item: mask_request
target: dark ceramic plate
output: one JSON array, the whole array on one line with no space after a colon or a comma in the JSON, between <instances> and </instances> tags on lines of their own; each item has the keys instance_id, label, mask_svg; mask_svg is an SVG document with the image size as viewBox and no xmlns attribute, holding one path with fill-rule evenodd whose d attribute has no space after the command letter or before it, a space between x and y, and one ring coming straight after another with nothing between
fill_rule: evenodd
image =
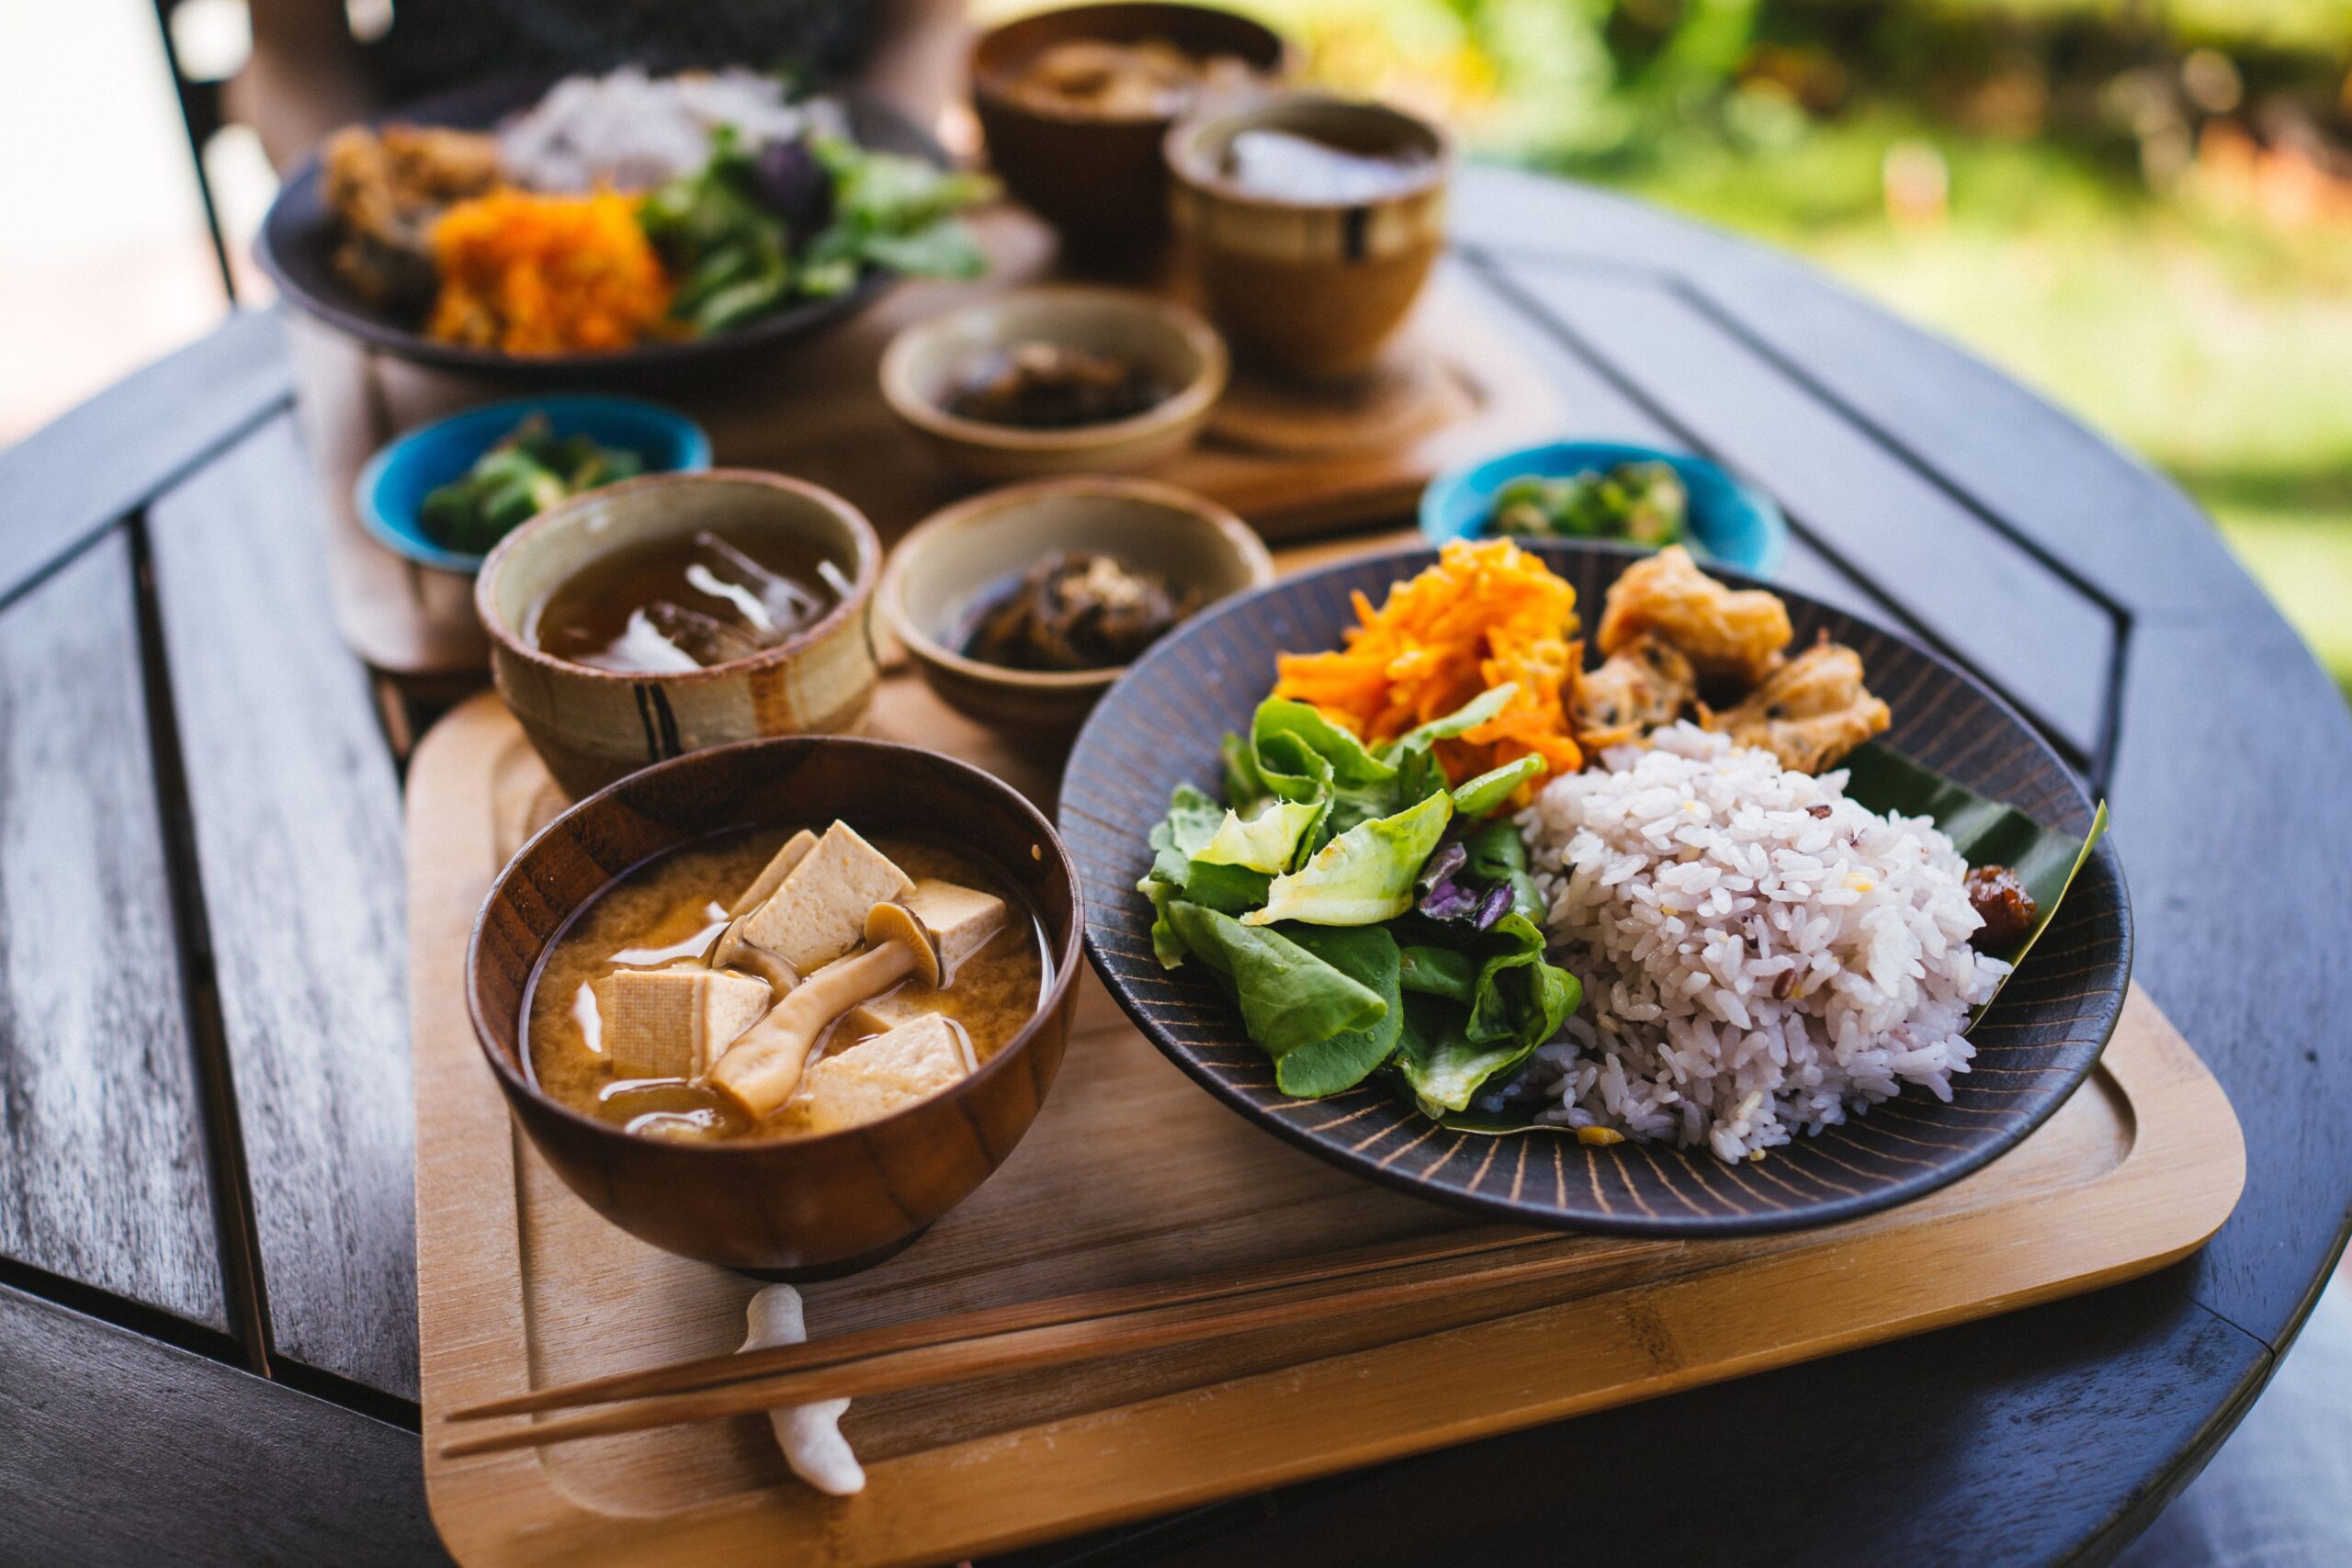
<instances>
[{"instance_id":1,"label":"dark ceramic plate","mask_svg":"<svg viewBox=\"0 0 2352 1568\"><path fill-rule=\"evenodd\" d=\"M1075 743L1064 785L1058 822L1081 874L1088 912L1087 946L1106 985L1148 1039L1213 1094L1287 1140L1344 1168L1413 1193L1519 1222L1566 1229L1688 1237L1767 1233L1849 1219L1928 1193L1978 1168L2019 1142L2082 1083L2113 1030L2122 1004L2132 945L2131 915L2112 840L2098 845L2039 945L1971 1034L1978 1055L1947 1105L1915 1089L1844 1125L1770 1151L1762 1161L1726 1166L1709 1152L1630 1143L1594 1148L1549 1130L1496 1137L1442 1129L1377 1082L1325 1100L1295 1100L1275 1089L1268 1058L1245 1036L1235 1010L1193 964L1168 973L1151 956L1148 902L1133 889L1150 862L1145 836L1179 781L1216 786L1220 737L1242 727L1272 682L1275 651L1337 647L1354 590L1373 597L1434 561L1432 551L1409 551L1341 563L1204 613L1158 645L1106 696ZM1983 794L2078 836L2090 829L2094 806L2062 760L2002 701L1943 660L1846 614L1783 591L1802 645L1822 628L1861 652L1872 687L1894 709L1889 745ZM1575 586L1589 624L1630 553L1608 546L1545 544L1534 547Z\"/></svg>"},{"instance_id":2,"label":"dark ceramic plate","mask_svg":"<svg viewBox=\"0 0 2352 1568\"><path fill-rule=\"evenodd\" d=\"M870 269L846 294L796 305L737 330L702 338L645 344L623 351L538 356L443 344L425 337L419 325L361 300L335 274L330 263L338 239L333 216L324 204L320 157L313 152L287 179L266 216L254 245L255 259L294 307L365 343L412 362L511 378L614 383L700 366L804 335L853 314L897 279L894 274ZM542 75L503 78L421 102L379 119L480 130L537 101L556 78ZM916 156L944 166L948 159L938 144L905 118L876 101L852 96L843 99L855 139L867 147Z\"/></svg>"}]
</instances>

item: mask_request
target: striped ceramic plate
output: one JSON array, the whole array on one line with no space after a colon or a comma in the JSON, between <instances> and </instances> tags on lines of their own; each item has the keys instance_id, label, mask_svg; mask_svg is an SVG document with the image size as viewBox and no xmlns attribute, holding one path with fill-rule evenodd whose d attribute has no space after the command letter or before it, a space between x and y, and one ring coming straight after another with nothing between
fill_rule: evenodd
<instances>
[{"instance_id":1,"label":"striped ceramic plate","mask_svg":"<svg viewBox=\"0 0 2352 1568\"><path fill-rule=\"evenodd\" d=\"M1631 1143L1595 1148L1547 1130L1496 1137L1442 1129L1377 1081L1329 1100L1297 1100L1276 1089L1268 1058L1244 1035L1238 1014L1194 964L1163 972L1150 953L1148 904L1134 888L1151 859L1145 837L1180 780L1215 789L1221 736L1243 727L1272 682L1276 651L1336 647L1356 590L1374 598L1435 560L1430 551L1362 558L1300 576L1199 615L1161 642L1109 693L1077 741L1064 783L1059 826L1082 875L1088 915L1087 946L1108 988L1152 1042L1210 1092L1275 1134L1372 1179L1515 1221L1573 1229L1684 1236L1762 1233L1850 1218L1931 1191L1986 1164L2042 1122L2086 1076L2119 1019L2130 970L2132 924L2112 840L2102 841L2029 960L1971 1033L1978 1056L1947 1105L1915 1089L1841 1126L1732 1167L1706 1152ZM1802 646L1822 628L1862 653L1872 688L1892 705L1891 747L1977 791L2072 833L2087 832L2094 807L2075 775L2017 712L1966 674L1905 640L1819 603L1783 592ZM1545 544L1537 547L1590 606L1632 557L1611 547Z\"/></svg>"}]
</instances>

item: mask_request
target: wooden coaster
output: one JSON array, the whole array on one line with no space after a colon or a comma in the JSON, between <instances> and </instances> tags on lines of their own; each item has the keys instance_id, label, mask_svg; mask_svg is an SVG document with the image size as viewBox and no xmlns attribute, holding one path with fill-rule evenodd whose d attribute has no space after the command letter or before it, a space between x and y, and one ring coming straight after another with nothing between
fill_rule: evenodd
<instances>
[{"instance_id":1,"label":"wooden coaster","mask_svg":"<svg viewBox=\"0 0 2352 1568\"><path fill-rule=\"evenodd\" d=\"M1475 412L1480 403L1472 380L1424 336L1411 333L1399 342L1366 375L1339 383L1305 383L1243 367L1238 370L1208 426L1213 440L1248 450L1281 456L1330 457L1401 446Z\"/></svg>"}]
</instances>

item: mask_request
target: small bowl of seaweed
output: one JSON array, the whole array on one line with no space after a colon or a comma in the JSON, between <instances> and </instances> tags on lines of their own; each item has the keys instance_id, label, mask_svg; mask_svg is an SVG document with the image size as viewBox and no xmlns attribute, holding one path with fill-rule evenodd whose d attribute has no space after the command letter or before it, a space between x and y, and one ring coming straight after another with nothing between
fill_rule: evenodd
<instances>
[{"instance_id":1,"label":"small bowl of seaweed","mask_svg":"<svg viewBox=\"0 0 2352 1568\"><path fill-rule=\"evenodd\" d=\"M1046 741L1067 740L1128 664L1162 634L1210 604L1273 581L1273 561L1257 535L1224 507L1174 487L1137 479L1091 476L1030 482L985 492L932 515L893 549L877 597L882 613L926 681L946 704L982 724Z\"/></svg>"},{"instance_id":2,"label":"small bowl of seaweed","mask_svg":"<svg viewBox=\"0 0 2352 1568\"><path fill-rule=\"evenodd\" d=\"M353 501L364 526L383 546L424 567L470 576L499 540L527 519L576 493L641 474L707 470L713 458L708 436L695 421L676 410L639 400L601 395L564 395L505 401L469 409L412 430L381 449L361 468Z\"/></svg>"}]
</instances>

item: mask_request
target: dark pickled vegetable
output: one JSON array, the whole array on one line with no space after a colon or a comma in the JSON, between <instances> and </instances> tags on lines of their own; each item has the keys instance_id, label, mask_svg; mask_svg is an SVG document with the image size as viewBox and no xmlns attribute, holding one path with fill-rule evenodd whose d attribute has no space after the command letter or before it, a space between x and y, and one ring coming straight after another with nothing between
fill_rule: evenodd
<instances>
[{"instance_id":1,"label":"dark pickled vegetable","mask_svg":"<svg viewBox=\"0 0 2352 1568\"><path fill-rule=\"evenodd\" d=\"M1991 864L1972 868L1965 880L1966 896L1985 924L1973 941L1977 949L1987 951L2001 949L2025 937L2032 930L2038 912L2037 905L2015 872L2005 865Z\"/></svg>"},{"instance_id":2,"label":"dark pickled vegetable","mask_svg":"<svg viewBox=\"0 0 2352 1568\"><path fill-rule=\"evenodd\" d=\"M1009 668L1039 671L1078 671L1128 664L1195 607L1193 594L1177 592L1157 573L1131 570L1107 555L1070 552L1043 558L1012 587L984 607L964 651L971 658Z\"/></svg>"},{"instance_id":3,"label":"dark pickled vegetable","mask_svg":"<svg viewBox=\"0 0 2352 1568\"><path fill-rule=\"evenodd\" d=\"M1145 368L1123 358L1087 348L1043 342L1020 343L982 361L945 400L946 411L959 417L989 423L1031 428L1064 428L1107 423L1137 415L1165 400L1174 389Z\"/></svg>"},{"instance_id":4,"label":"dark pickled vegetable","mask_svg":"<svg viewBox=\"0 0 2352 1568\"><path fill-rule=\"evenodd\" d=\"M429 492L419 506L419 523L428 537L447 550L484 555L518 525L570 496L643 472L643 459L631 449L604 446L585 436L556 437L545 414L532 414L481 456L466 474Z\"/></svg>"}]
</instances>

